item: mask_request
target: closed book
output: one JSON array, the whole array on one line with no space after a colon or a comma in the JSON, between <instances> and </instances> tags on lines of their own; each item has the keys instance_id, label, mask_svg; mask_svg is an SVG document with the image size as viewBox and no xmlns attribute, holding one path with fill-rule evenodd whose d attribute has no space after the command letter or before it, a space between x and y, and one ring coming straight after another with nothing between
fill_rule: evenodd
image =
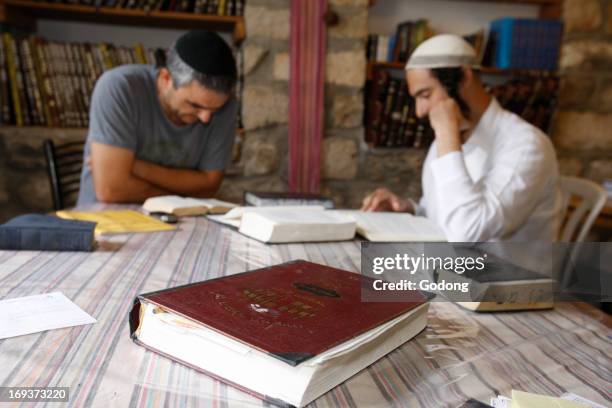
<instances>
[{"instance_id":1,"label":"closed book","mask_svg":"<svg viewBox=\"0 0 612 408\"><path fill-rule=\"evenodd\" d=\"M131 338L138 344L253 394L275 405L304 406L409 340L424 329L427 323L428 302L421 292L409 292L406 302L361 302L362 286L371 284L371 278L347 271L305 261L298 260L265 268L138 296L129 316Z\"/></svg>"},{"instance_id":2,"label":"closed book","mask_svg":"<svg viewBox=\"0 0 612 408\"><path fill-rule=\"evenodd\" d=\"M94 246L94 238L95 222L91 222L62 219L54 216L35 214L27 214L13 218L4 224L0 225L0 249L11 250L37 250L60 251L91 251Z\"/></svg>"},{"instance_id":3,"label":"closed book","mask_svg":"<svg viewBox=\"0 0 612 408\"><path fill-rule=\"evenodd\" d=\"M340 241L353 239L357 227L353 220L334 211L325 210L323 206L273 206L271 207L238 207L221 216L208 216L211 220L237 228L239 232L247 236L266 243L287 243L310 242Z\"/></svg>"},{"instance_id":4,"label":"closed book","mask_svg":"<svg viewBox=\"0 0 612 408\"><path fill-rule=\"evenodd\" d=\"M465 293L453 293L451 300L468 309L480 312L547 309L554 307L554 298L553 294L554 282L551 277L539 272L533 271L487 252L483 270L471 269L461 274L444 269L437 270L437 282L444 281L448 283L469 283L469 291ZM477 250L455 248L458 255L474 258L485 255Z\"/></svg>"},{"instance_id":5,"label":"closed book","mask_svg":"<svg viewBox=\"0 0 612 408\"><path fill-rule=\"evenodd\" d=\"M334 208L334 202L329 198L319 194L311 193L276 192L265 192L245 191L244 196L244 204L248 206L287 206L310 205L320 205L327 209L331 209Z\"/></svg>"}]
</instances>

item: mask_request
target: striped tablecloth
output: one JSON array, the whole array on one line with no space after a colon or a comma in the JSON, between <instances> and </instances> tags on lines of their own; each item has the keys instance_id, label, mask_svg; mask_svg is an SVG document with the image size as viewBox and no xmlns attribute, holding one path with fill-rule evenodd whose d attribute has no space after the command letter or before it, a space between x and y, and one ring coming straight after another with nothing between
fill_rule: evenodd
<instances>
[{"instance_id":1,"label":"striped tablecloth","mask_svg":"<svg viewBox=\"0 0 612 408\"><path fill-rule=\"evenodd\" d=\"M191 407L262 406L262 401L138 346L129 339L127 315L136 294L221 276L295 259L304 259L354 271L359 271L360 248L358 242L314 244L264 245L202 218L191 218L181 222L179 231L125 235L103 238L100 249L93 253L22 252L0 251L0 298L4 299L56 291L60 291L99 321L95 324L0 340L0 386L70 386L70 406L118 407L185 406ZM512 388L554 396L570 392L612 407L612 331L609 317L585 304L560 304L551 311L487 314L475 314L450 303L434 302L430 310L428 328L406 344L315 401L311 406L392 407L456 407L470 397L486 402L497 394L509 395Z\"/></svg>"}]
</instances>

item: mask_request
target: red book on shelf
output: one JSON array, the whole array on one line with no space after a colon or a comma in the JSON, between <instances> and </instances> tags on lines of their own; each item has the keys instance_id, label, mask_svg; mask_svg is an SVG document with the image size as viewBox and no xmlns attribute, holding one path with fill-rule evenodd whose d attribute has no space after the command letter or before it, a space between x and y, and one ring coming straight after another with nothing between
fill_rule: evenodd
<instances>
[{"instance_id":1,"label":"red book on shelf","mask_svg":"<svg viewBox=\"0 0 612 408\"><path fill-rule=\"evenodd\" d=\"M411 292L410 302L361 302L362 285L371 279L358 274L305 261L293 262L138 296L130 316L131 335L137 343L248 391L267 400L302 406L391 351L421 331L426 325L427 298L419 292ZM266 381L260 378L265 371Z\"/></svg>"}]
</instances>

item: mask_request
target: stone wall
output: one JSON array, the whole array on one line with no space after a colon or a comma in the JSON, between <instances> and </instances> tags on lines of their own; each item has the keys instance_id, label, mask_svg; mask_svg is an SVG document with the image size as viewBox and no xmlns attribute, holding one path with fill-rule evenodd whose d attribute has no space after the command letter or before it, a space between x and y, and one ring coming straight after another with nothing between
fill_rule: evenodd
<instances>
[{"instance_id":1,"label":"stone wall","mask_svg":"<svg viewBox=\"0 0 612 408\"><path fill-rule=\"evenodd\" d=\"M565 0L563 6L563 18L565 29L560 64L562 79L559 104L552 132L553 138L558 151L562 173L590 178L598 182L612 178L612 0Z\"/></svg>"}]
</instances>

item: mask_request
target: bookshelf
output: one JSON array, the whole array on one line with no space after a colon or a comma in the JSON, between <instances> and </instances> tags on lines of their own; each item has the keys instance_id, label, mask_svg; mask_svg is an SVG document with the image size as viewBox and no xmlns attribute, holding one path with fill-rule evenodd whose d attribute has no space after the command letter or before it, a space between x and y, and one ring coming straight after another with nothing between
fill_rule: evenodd
<instances>
[{"instance_id":1,"label":"bookshelf","mask_svg":"<svg viewBox=\"0 0 612 408\"><path fill-rule=\"evenodd\" d=\"M117 7L98 7L81 4L70 4L55 2L24 0L0 0L0 24L16 28L23 32L37 32L37 19L100 23L115 25L148 27L153 28L170 28L183 30L196 29L204 29L231 34L234 45L239 48L246 35L244 17L235 15L222 15L177 11L164 11L133 9L128 9ZM3 118L0 127L6 131L19 127L35 128L40 126L53 128L86 129L83 125L75 124L56 123L44 125L40 123L27 123L16 126L14 113L11 121ZM98 75L105 70L126 63L153 63L148 57L139 62L126 60L122 61L115 59L118 63L102 68ZM73 66L74 71L67 71L62 74L79 76L77 68ZM68 66L75 64L85 64L84 60L73 60L68 62ZM61 86L53 85L55 93L62 92ZM54 75L62 75L58 68ZM7 69L7 77L9 77L8 68L3 65L2 69ZM80 68L83 76L86 68ZM79 93L80 89L70 91ZM27 92L33 92L28 87ZM125 47L117 47L124 48L121 52L125 52ZM90 73L94 71L90 66ZM31 101L25 102L29 106ZM21 71L25 78L26 73ZM93 84L88 84L91 89ZM93 43L93 47L99 46ZM109 44L112 49L115 47Z\"/></svg>"},{"instance_id":2,"label":"bookshelf","mask_svg":"<svg viewBox=\"0 0 612 408\"><path fill-rule=\"evenodd\" d=\"M238 44L242 42L246 35L244 20L242 16L225 16L168 11L148 11L133 9L126 9L55 3L50 3L26 0L0 0L0 22L11 25L30 27L34 27L38 18L50 19L57 19L75 21L138 26L189 29L198 28L232 33L234 42Z\"/></svg>"}]
</instances>

